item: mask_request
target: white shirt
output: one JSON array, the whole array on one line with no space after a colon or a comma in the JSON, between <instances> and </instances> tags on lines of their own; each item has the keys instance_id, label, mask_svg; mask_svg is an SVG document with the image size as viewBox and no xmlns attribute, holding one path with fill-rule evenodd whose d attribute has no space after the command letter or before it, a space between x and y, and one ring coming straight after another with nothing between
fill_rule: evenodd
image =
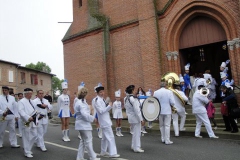
<instances>
[{"instance_id":1,"label":"white shirt","mask_svg":"<svg viewBox=\"0 0 240 160\"><path fill-rule=\"evenodd\" d=\"M202 78L196 78L194 82L193 87L196 87L196 90L198 90L198 86L200 85L204 85L205 87L209 85L206 83L206 79Z\"/></svg>"},{"instance_id":2,"label":"white shirt","mask_svg":"<svg viewBox=\"0 0 240 160\"><path fill-rule=\"evenodd\" d=\"M124 98L124 107L125 107L128 118L128 122L131 123L141 123L139 122L143 121L142 115L140 109L140 103L136 97L135 99L132 95L128 95L128 96Z\"/></svg>"},{"instance_id":3,"label":"white shirt","mask_svg":"<svg viewBox=\"0 0 240 160\"><path fill-rule=\"evenodd\" d=\"M37 110L39 114L44 115L44 117L38 121L40 125L41 124L48 124L48 117L47 113L48 115L48 110L52 110L52 106L48 101L47 99L43 98L42 99L42 103L41 101L39 98L37 98L33 100L36 105L39 104L43 104L41 103L48 105L46 106L48 107L44 109L37 106L36 106L36 110Z\"/></svg>"},{"instance_id":4,"label":"white shirt","mask_svg":"<svg viewBox=\"0 0 240 160\"><path fill-rule=\"evenodd\" d=\"M157 98L158 99L161 106L161 110L160 114L165 114L163 115L172 114L171 106L175 106L175 103L172 91L171 91L167 89L162 87L162 88L156 91L155 91L153 96Z\"/></svg>"},{"instance_id":5,"label":"white shirt","mask_svg":"<svg viewBox=\"0 0 240 160\"><path fill-rule=\"evenodd\" d=\"M182 103L182 101L175 95L174 94L175 106L174 107L178 110L176 111L180 113L181 112L185 112L185 108ZM176 93L177 91L186 103L188 100L188 99L183 91L180 91L176 89Z\"/></svg>"},{"instance_id":6,"label":"white shirt","mask_svg":"<svg viewBox=\"0 0 240 160\"><path fill-rule=\"evenodd\" d=\"M19 112L19 114L23 122L28 122L28 120L36 111L36 105L34 101L32 100L31 99L29 103L29 99L24 98L22 99L18 102ZM32 122L29 124L34 127L36 127L36 125ZM31 101L31 105L30 103Z\"/></svg>"},{"instance_id":7,"label":"white shirt","mask_svg":"<svg viewBox=\"0 0 240 160\"><path fill-rule=\"evenodd\" d=\"M6 96L4 95L0 95L0 104L1 102L0 109L0 113L1 117L3 114L7 109L7 108L14 114L7 115L5 119L5 120L12 119L16 117L19 117L18 113L17 104L14 97L10 95L7 95L8 101L7 103Z\"/></svg>"},{"instance_id":8,"label":"white shirt","mask_svg":"<svg viewBox=\"0 0 240 160\"><path fill-rule=\"evenodd\" d=\"M69 109L70 105L70 102L69 95L65 94L63 94L59 96L57 101L58 103L59 114L62 110L62 117L70 117L70 107Z\"/></svg>"},{"instance_id":9,"label":"white shirt","mask_svg":"<svg viewBox=\"0 0 240 160\"><path fill-rule=\"evenodd\" d=\"M106 106L106 104L103 99L102 97L98 96L95 98L94 105L98 116L99 124L100 122L100 127L103 128L108 127L112 125L112 121L111 121L109 112L107 111L111 110L112 107L110 105Z\"/></svg>"},{"instance_id":10,"label":"white shirt","mask_svg":"<svg viewBox=\"0 0 240 160\"><path fill-rule=\"evenodd\" d=\"M207 111L205 107L205 105L209 102L208 98L202 95L201 95L199 90L198 90L194 93L193 97L192 106L192 112L193 114L202 113L207 113Z\"/></svg>"},{"instance_id":11,"label":"white shirt","mask_svg":"<svg viewBox=\"0 0 240 160\"><path fill-rule=\"evenodd\" d=\"M84 100L84 101L77 99L76 103L75 101L74 111L76 116L75 125L75 130L92 130L92 127L91 122L93 122L95 117L92 115L90 115L90 109L85 99Z\"/></svg>"}]
</instances>

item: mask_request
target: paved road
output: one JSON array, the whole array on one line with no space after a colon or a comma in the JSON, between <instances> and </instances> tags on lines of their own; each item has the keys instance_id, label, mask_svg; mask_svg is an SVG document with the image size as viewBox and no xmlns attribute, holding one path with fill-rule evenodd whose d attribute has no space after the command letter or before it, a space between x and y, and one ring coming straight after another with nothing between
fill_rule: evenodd
<instances>
[{"instance_id":1,"label":"paved road","mask_svg":"<svg viewBox=\"0 0 240 160\"><path fill-rule=\"evenodd\" d=\"M121 158L115 158L115 160L182 160L225 160L240 159L240 140L211 139L209 138L198 139L193 137L171 137L171 140L175 143L172 145L166 145L160 142L160 138L159 134L145 134L142 138L142 147L145 151L145 153L134 153L130 149L131 135L128 133L122 133L126 136L122 137L115 137L119 154L121 154ZM77 137L77 131L75 131L73 126L71 126L71 132L70 134L71 142L63 142L61 139L61 135L60 126L56 124L50 124L49 127L48 132L45 138L46 144L47 152L42 152L38 147L34 146L32 151L33 151L34 160L75 160L79 143L79 139ZM8 139L8 134L6 131L4 143L4 148L0 149L0 160L23 160L28 159L23 156L23 149L21 148L19 149L11 148ZM95 152L100 153L100 144L101 140L97 136L96 132L94 130L93 134L94 138L94 148ZM21 138L18 138L18 142L22 147L22 142ZM103 160L110 160L110 158L100 158ZM86 153L85 157L88 157Z\"/></svg>"}]
</instances>

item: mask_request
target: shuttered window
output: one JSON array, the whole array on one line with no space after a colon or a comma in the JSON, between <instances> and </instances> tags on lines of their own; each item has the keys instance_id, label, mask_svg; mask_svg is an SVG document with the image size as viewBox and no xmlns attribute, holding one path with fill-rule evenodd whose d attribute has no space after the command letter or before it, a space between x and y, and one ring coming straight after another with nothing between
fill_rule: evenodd
<instances>
[{"instance_id":1,"label":"shuttered window","mask_svg":"<svg viewBox=\"0 0 240 160\"><path fill-rule=\"evenodd\" d=\"M31 84L34 85L38 85L38 79L37 75L33 74L32 73L30 79L31 77Z\"/></svg>"},{"instance_id":2,"label":"shuttered window","mask_svg":"<svg viewBox=\"0 0 240 160\"><path fill-rule=\"evenodd\" d=\"M21 84L26 83L26 81L25 72L21 72Z\"/></svg>"},{"instance_id":3,"label":"shuttered window","mask_svg":"<svg viewBox=\"0 0 240 160\"><path fill-rule=\"evenodd\" d=\"M13 77L14 79L13 75L13 71L9 71L9 82L13 82L14 81Z\"/></svg>"}]
</instances>

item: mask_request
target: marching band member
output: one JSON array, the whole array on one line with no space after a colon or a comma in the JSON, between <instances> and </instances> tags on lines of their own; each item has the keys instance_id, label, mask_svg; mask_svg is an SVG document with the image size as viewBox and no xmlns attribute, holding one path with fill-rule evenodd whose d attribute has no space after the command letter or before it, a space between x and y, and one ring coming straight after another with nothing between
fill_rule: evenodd
<instances>
[{"instance_id":1,"label":"marching band member","mask_svg":"<svg viewBox=\"0 0 240 160\"><path fill-rule=\"evenodd\" d=\"M177 96L174 96L175 104L175 108L177 109L177 113L172 113L173 124L174 132L175 132L175 136L179 136L179 132L178 119L179 115L181 117L180 126L180 131L185 131L186 129L184 128L186 117L185 107L184 107L182 103L178 98ZM183 91L181 91L180 85L176 85L174 86L176 91L177 92L178 92L181 97L182 97L185 102L189 101L188 100L188 99Z\"/></svg>"},{"instance_id":2,"label":"marching band member","mask_svg":"<svg viewBox=\"0 0 240 160\"><path fill-rule=\"evenodd\" d=\"M124 104L128 118L128 122L129 122L132 128L133 132L132 137L132 141L131 148L132 148L134 152L141 153L145 151L141 149L141 140L140 142L141 134L141 124L143 124L144 123L142 115L140 109L140 103L137 98L133 96L135 88L135 86L133 85L131 85L127 87L125 91L127 94L127 95L124 99Z\"/></svg>"},{"instance_id":3,"label":"marching band member","mask_svg":"<svg viewBox=\"0 0 240 160\"><path fill-rule=\"evenodd\" d=\"M152 90L150 88L146 93L147 98L148 97L152 96ZM152 122L148 122L148 128L152 128Z\"/></svg>"},{"instance_id":4,"label":"marching band member","mask_svg":"<svg viewBox=\"0 0 240 160\"><path fill-rule=\"evenodd\" d=\"M196 78L194 82L193 87L195 87L195 91L199 90L198 89L198 86L201 85L208 86L207 81L206 83L206 79L204 79L204 77L202 73L199 73L197 78Z\"/></svg>"},{"instance_id":5,"label":"marching band member","mask_svg":"<svg viewBox=\"0 0 240 160\"><path fill-rule=\"evenodd\" d=\"M228 71L228 67L226 67L230 62L230 60L225 61L227 62L222 62L220 66L220 71L226 73L226 75Z\"/></svg>"},{"instance_id":6,"label":"marching band member","mask_svg":"<svg viewBox=\"0 0 240 160\"><path fill-rule=\"evenodd\" d=\"M34 99L35 104L37 104L37 106L36 108L40 114L40 116L38 120L37 134L38 134L37 142L37 146L41 148L40 149L44 152L47 151L47 150L44 143L44 135L46 134L48 125L48 110L52 110L52 106L48 101L47 99L43 98L44 94L43 90L38 90L37 93L37 97L38 98Z\"/></svg>"},{"instance_id":7,"label":"marching band member","mask_svg":"<svg viewBox=\"0 0 240 160\"><path fill-rule=\"evenodd\" d=\"M19 134L20 139L22 136L22 124L23 126L22 121L19 114L18 122L18 126L19 130L18 128ZM23 93L18 93L18 102L17 103L23 98ZM19 112L19 107L17 104L18 112Z\"/></svg>"},{"instance_id":8,"label":"marching band member","mask_svg":"<svg viewBox=\"0 0 240 160\"><path fill-rule=\"evenodd\" d=\"M101 151L100 155L103 156L108 156L112 158L115 158L120 156L121 155L117 154L117 150L114 135L111 127L112 125L112 121L111 121L109 112L112 108L112 104L110 101L108 105L106 104L104 98L103 100L104 94L104 88L100 83L96 89L97 93L97 98L96 98L94 103L96 111L97 111L98 119L100 124L100 128L102 129ZM109 154L107 151L108 148Z\"/></svg>"},{"instance_id":9,"label":"marching band member","mask_svg":"<svg viewBox=\"0 0 240 160\"><path fill-rule=\"evenodd\" d=\"M208 96L201 95L200 90L200 89L206 87L203 85L199 85L196 91L193 96L192 113L195 114L196 120L196 126L195 133L195 137L199 138L203 138L202 137L200 134L201 126L203 122L204 124L210 138L218 138L214 133L211 126L207 113L206 107L205 106L211 101L206 97Z\"/></svg>"},{"instance_id":10,"label":"marching band member","mask_svg":"<svg viewBox=\"0 0 240 160\"><path fill-rule=\"evenodd\" d=\"M97 109L93 110L95 111L94 114L95 118L95 122L97 129L98 136L101 140L102 136L102 128L101 130L100 125L98 120L98 116L96 110ZM96 97L95 96L92 100L92 106L95 108L95 101L97 97L97 94ZM99 86L95 86L94 88L94 92L97 93L96 88Z\"/></svg>"},{"instance_id":11,"label":"marching band member","mask_svg":"<svg viewBox=\"0 0 240 160\"><path fill-rule=\"evenodd\" d=\"M94 108L93 108L87 104L85 97L86 97L88 92L87 88L84 87L84 85L80 85L78 91L77 95L78 101L77 100L74 107L74 111L76 116L75 126L75 130L78 130L82 138L80 141L79 147L78 150L77 159L75 160L83 160L84 158L84 149L86 149L88 154L90 158L90 160L100 160L100 158L96 158L96 154L93 149L92 138L92 126L91 124L94 120L95 119L94 114Z\"/></svg>"},{"instance_id":12,"label":"marching band member","mask_svg":"<svg viewBox=\"0 0 240 160\"><path fill-rule=\"evenodd\" d=\"M157 98L158 99L161 106L161 109L159 117L159 123L160 127L161 137L162 142L168 145L173 143L174 142L170 141L170 135L171 117L172 111L171 106L175 106L175 103L173 94L171 90L166 89L166 82L161 82L161 87L159 90L155 91L153 96Z\"/></svg>"},{"instance_id":13,"label":"marching band member","mask_svg":"<svg viewBox=\"0 0 240 160\"><path fill-rule=\"evenodd\" d=\"M18 115L17 105L16 104L15 99L13 96L9 95L9 87L5 86L3 86L2 89L3 95L0 95L0 114L2 118L0 121L0 148L4 147L3 146L3 142L5 130L8 126L9 128L9 140L12 147L13 148L18 148L21 146L17 144L17 140L15 128L15 120Z\"/></svg>"},{"instance_id":14,"label":"marching band member","mask_svg":"<svg viewBox=\"0 0 240 160\"><path fill-rule=\"evenodd\" d=\"M71 116L70 107L70 99L68 94L67 93L68 88L68 84L66 80L61 84L62 86L62 94L58 97L57 104L58 102L59 113L58 115L61 119L61 123L62 123L61 127L62 131L62 136L63 134L62 140L66 142L66 141L70 141L69 136L69 120L72 115Z\"/></svg>"},{"instance_id":15,"label":"marching band member","mask_svg":"<svg viewBox=\"0 0 240 160\"><path fill-rule=\"evenodd\" d=\"M120 100L121 92L120 90L119 90L115 92L115 96L116 100L113 104L113 118L116 119L116 135L119 136L123 136L123 134L121 132L121 121L123 117L122 110L122 105Z\"/></svg>"},{"instance_id":16,"label":"marching band member","mask_svg":"<svg viewBox=\"0 0 240 160\"><path fill-rule=\"evenodd\" d=\"M25 125L23 125L22 136L23 145L24 149L24 153L26 157L31 158L33 157L32 154L31 150L34 143L37 139L37 128L36 123L37 125L36 115L37 113L35 107L36 109L36 104L31 99L33 92L34 91L30 88L26 88L25 90L24 88L24 98L20 100L18 104L19 106L19 113L23 123L25 123ZM29 125L26 124L29 123Z\"/></svg>"},{"instance_id":17,"label":"marching band member","mask_svg":"<svg viewBox=\"0 0 240 160\"><path fill-rule=\"evenodd\" d=\"M185 67L185 73L183 77L184 78L185 88L185 93L188 98L189 96L190 90L192 89L192 85L191 85L189 73L190 63L188 63ZM188 103L190 103L189 101Z\"/></svg>"}]
</instances>

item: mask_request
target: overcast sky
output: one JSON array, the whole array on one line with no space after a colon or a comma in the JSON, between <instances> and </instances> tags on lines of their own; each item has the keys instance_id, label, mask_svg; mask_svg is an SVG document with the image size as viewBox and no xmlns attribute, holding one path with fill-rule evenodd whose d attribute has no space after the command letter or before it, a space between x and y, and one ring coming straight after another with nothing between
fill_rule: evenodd
<instances>
[{"instance_id":1,"label":"overcast sky","mask_svg":"<svg viewBox=\"0 0 240 160\"><path fill-rule=\"evenodd\" d=\"M52 69L52 73L56 75L58 78L63 79L64 77L63 54L63 45L61 41L66 32L70 25L70 23L57 23L60 22L72 22L72 0L0 0L0 59L11 62L18 63L24 66L27 64L32 63L36 64L38 61L46 63Z\"/></svg>"}]
</instances>

